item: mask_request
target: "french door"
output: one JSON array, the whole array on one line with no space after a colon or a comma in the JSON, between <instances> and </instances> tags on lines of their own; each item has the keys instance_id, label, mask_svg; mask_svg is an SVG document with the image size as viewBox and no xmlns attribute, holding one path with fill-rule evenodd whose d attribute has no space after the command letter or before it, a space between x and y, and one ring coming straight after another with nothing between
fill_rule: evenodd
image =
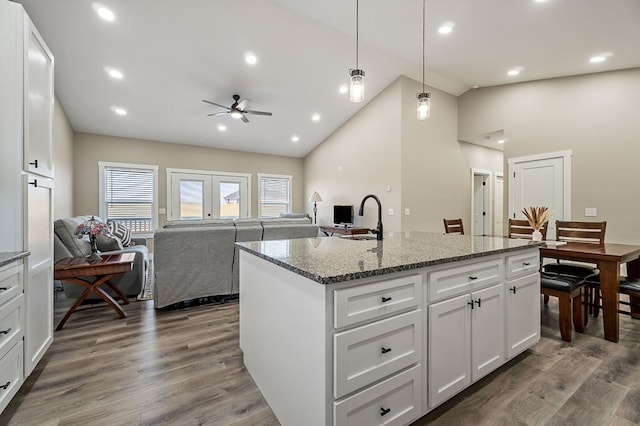
<instances>
[{"instance_id":1,"label":"french door","mask_svg":"<svg viewBox=\"0 0 640 426\"><path fill-rule=\"evenodd\" d=\"M169 220L234 219L249 217L250 208L248 195L250 175L240 174L225 174L213 172L202 172L178 170L168 170L168 185L170 189L168 194L170 210L168 214Z\"/></svg>"}]
</instances>

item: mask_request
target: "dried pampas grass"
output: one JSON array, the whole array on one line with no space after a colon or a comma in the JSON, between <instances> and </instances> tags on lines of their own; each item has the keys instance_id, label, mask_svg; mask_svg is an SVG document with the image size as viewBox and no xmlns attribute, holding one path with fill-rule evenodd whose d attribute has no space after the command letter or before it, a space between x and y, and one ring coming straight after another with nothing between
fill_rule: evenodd
<instances>
[{"instance_id":1,"label":"dried pampas grass","mask_svg":"<svg viewBox=\"0 0 640 426\"><path fill-rule=\"evenodd\" d=\"M533 206L531 207L525 207L522 211L531 226L535 231L539 231L550 218L551 216L551 211L547 207L539 206Z\"/></svg>"}]
</instances>

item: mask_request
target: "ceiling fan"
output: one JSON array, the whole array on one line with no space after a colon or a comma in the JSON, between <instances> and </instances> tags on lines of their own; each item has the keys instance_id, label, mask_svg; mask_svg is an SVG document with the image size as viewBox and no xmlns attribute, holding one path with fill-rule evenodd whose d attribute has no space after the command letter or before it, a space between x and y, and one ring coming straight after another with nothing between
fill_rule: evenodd
<instances>
[{"instance_id":1,"label":"ceiling fan","mask_svg":"<svg viewBox=\"0 0 640 426\"><path fill-rule=\"evenodd\" d=\"M202 100L203 102L217 106L223 108L228 111L208 114L208 116L215 116L225 114L231 114L232 117L241 119L245 123L250 122L246 116L248 114L272 116L272 113L270 112L251 110L246 109L251 101L246 98L240 101L240 96L236 94L233 95L234 103L229 107L210 101L206 100Z\"/></svg>"}]
</instances>

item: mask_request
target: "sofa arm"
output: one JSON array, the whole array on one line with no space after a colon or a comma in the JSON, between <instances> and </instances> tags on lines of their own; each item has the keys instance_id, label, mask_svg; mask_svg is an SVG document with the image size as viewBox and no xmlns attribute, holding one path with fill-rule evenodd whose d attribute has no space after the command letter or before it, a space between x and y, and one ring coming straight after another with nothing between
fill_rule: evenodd
<instances>
[{"instance_id":1,"label":"sofa arm","mask_svg":"<svg viewBox=\"0 0 640 426\"><path fill-rule=\"evenodd\" d=\"M147 246L147 239L145 238L139 237L141 238L133 238L132 236L131 241L133 243L135 243L135 245L142 245Z\"/></svg>"}]
</instances>

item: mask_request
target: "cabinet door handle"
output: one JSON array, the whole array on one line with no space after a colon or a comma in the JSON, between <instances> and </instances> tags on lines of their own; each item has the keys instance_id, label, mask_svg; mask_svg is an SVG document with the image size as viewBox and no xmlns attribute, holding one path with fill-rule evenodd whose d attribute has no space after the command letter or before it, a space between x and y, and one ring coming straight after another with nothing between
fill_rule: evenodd
<instances>
[{"instance_id":1,"label":"cabinet door handle","mask_svg":"<svg viewBox=\"0 0 640 426\"><path fill-rule=\"evenodd\" d=\"M0 331L0 334L5 334L5 335L9 334L12 330L12 328L8 328L8 329Z\"/></svg>"},{"instance_id":2,"label":"cabinet door handle","mask_svg":"<svg viewBox=\"0 0 640 426\"><path fill-rule=\"evenodd\" d=\"M511 288L510 289L511 292L512 290L513 294L516 294L516 286L514 286Z\"/></svg>"},{"instance_id":3,"label":"cabinet door handle","mask_svg":"<svg viewBox=\"0 0 640 426\"><path fill-rule=\"evenodd\" d=\"M29 185L33 185L34 187L38 187L37 180L38 179L34 179L34 181L33 182L29 182L28 181Z\"/></svg>"},{"instance_id":4,"label":"cabinet door handle","mask_svg":"<svg viewBox=\"0 0 640 426\"><path fill-rule=\"evenodd\" d=\"M481 306L481 300L479 297L476 302L478 307L480 308Z\"/></svg>"},{"instance_id":5,"label":"cabinet door handle","mask_svg":"<svg viewBox=\"0 0 640 426\"><path fill-rule=\"evenodd\" d=\"M384 354L388 353L389 352L393 349L389 348L382 347L381 349L381 353Z\"/></svg>"},{"instance_id":6,"label":"cabinet door handle","mask_svg":"<svg viewBox=\"0 0 640 426\"><path fill-rule=\"evenodd\" d=\"M6 390L9 386L11 382L10 381L8 382L4 385L0 386L1 389Z\"/></svg>"},{"instance_id":7,"label":"cabinet door handle","mask_svg":"<svg viewBox=\"0 0 640 426\"><path fill-rule=\"evenodd\" d=\"M523 262L523 266L530 266L530 263L528 262Z\"/></svg>"},{"instance_id":8,"label":"cabinet door handle","mask_svg":"<svg viewBox=\"0 0 640 426\"><path fill-rule=\"evenodd\" d=\"M32 165L36 168L38 168L38 160L37 159L33 161L35 162L30 162L27 164Z\"/></svg>"},{"instance_id":9,"label":"cabinet door handle","mask_svg":"<svg viewBox=\"0 0 640 426\"><path fill-rule=\"evenodd\" d=\"M381 409L380 416L384 416L390 412L392 410L389 408L386 409L382 407L381 406L380 411Z\"/></svg>"},{"instance_id":10,"label":"cabinet door handle","mask_svg":"<svg viewBox=\"0 0 640 426\"><path fill-rule=\"evenodd\" d=\"M472 306L471 307L471 309L474 309L474 302L475 304L474 300L470 300L472 301L468 302L468 305Z\"/></svg>"},{"instance_id":11,"label":"cabinet door handle","mask_svg":"<svg viewBox=\"0 0 640 426\"><path fill-rule=\"evenodd\" d=\"M385 303L392 300L392 297L384 297L384 295L381 299L382 303Z\"/></svg>"},{"instance_id":12,"label":"cabinet door handle","mask_svg":"<svg viewBox=\"0 0 640 426\"><path fill-rule=\"evenodd\" d=\"M475 280L479 278L476 276L469 276L470 281L471 280Z\"/></svg>"}]
</instances>

